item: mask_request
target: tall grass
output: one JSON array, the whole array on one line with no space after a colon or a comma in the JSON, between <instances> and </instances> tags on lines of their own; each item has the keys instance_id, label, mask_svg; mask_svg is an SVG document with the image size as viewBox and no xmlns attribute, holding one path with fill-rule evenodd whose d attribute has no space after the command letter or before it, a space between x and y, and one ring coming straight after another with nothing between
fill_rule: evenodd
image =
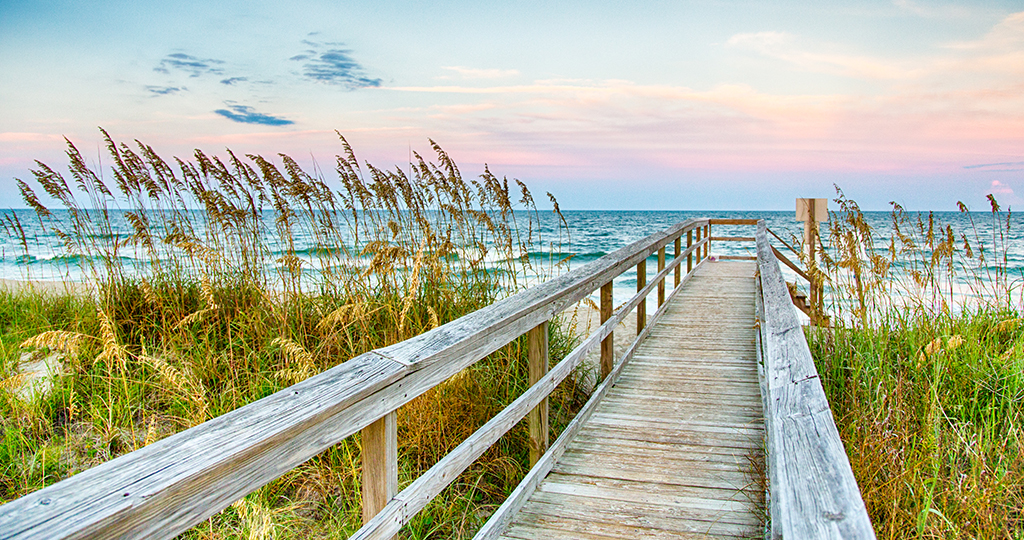
<instances>
[{"instance_id":1,"label":"tall grass","mask_svg":"<svg viewBox=\"0 0 1024 540\"><path fill-rule=\"evenodd\" d=\"M976 219L968 214L969 230L958 231L929 214L912 215L894 203L888 231L872 230L858 206L840 192L827 236L825 267L831 293L834 328L810 333L811 349L878 538L1019 538L1024 536L1024 438L1021 431L1024 394L1024 338L1020 281L1012 279L1006 260L1011 219L990 195L991 215ZM981 220L991 220L991 235L979 232Z\"/></svg>"},{"instance_id":2,"label":"tall grass","mask_svg":"<svg viewBox=\"0 0 1024 540\"><path fill-rule=\"evenodd\" d=\"M31 174L55 207L47 206L29 183L18 180L24 199L45 229L59 236L70 259L80 262L99 290L95 297L0 292L0 353L0 405L4 434L0 447L0 501L7 501L266 396L364 352L402 340L467 314L523 287L529 277L558 271L556 262L532 258L544 243L563 239L539 237L539 212L527 187L484 172L478 179L465 180L451 158L433 141L434 162L416 154L408 173L360 164L343 136L332 182L314 162L311 173L283 153L276 163L257 155L216 157L197 150L191 160L164 161L149 145L117 143L104 131L111 178L92 168L69 140L66 146L71 180L41 162ZM322 453L188 533L202 538L345 537L359 526L360 441L355 436ZM399 410L401 480L408 483L527 388L525 344L520 338ZM405 530L408 538L455 538L470 532L516 483L526 468L528 449L525 427L511 431ZM19 361L55 353L64 367L51 392L26 402L15 393ZM558 430L585 399L585 392L570 380L552 396L553 417ZM552 359L560 359L573 345L570 329L555 324L551 336ZM3 226L28 249L30 240L17 216L9 214Z\"/></svg>"}]
</instances>

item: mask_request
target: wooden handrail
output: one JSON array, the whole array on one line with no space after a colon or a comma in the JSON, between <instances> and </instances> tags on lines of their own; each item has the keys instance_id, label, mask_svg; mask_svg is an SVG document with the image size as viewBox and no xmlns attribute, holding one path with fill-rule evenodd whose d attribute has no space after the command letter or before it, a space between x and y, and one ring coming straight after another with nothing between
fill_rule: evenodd
<instances>
[{"instance_id":1,"label":"wooden handrail","mask_svg":"<svg viewBox=\"0 0 1024 540\"><path fill-rule=\"evenodd\" d=\"M761 222L756 230L761 298L757 304L760 309L759 332L764 378L763 390L768 394L763 396L767 444L772 538L860 538L875 539L872 526L832 415L802 329L772 247L768 242L765 224Z\"/></svg>"},{"instance_id":2,"label":"wooden handrail","mask_svg":"<svg viewBox=\"0 0 1024 540\"><path fill-rule=\"evenodd\" d=\"M723 218L712 218L708 220L710 225L757 225L759 220L755 219L745 219Z\"/></svg>"},{"instance_id":3,"label":"wooden handrail","mask_svg":"<svg viewBox=\"0 0 1024 540\"><path fill-rule=\"evenodd\" d=\"M742 242L754 242L756 238L752 237L710 237L709 240L712 241Z\"/></svg>"},{"instance_id":4,"label":"wooden handrail","mask_svg":"<svg viewBox=\"0 0 1024 540\"><path fill-rule=\"evenodd\" d=\"M786 247L796 255L799 257L800 256L800 252L794 248L771 229L767 227L767 232L773 236L778 240Z\"/></svg>"},{"instance_id":5,"label":"wooden handrail","mask_svg":"<svg viewBox=\"0 0 1024 540\"><path fill-rule=\"evenodd\" d=\"M431 388L550 319L682 235L709 226L708 219L691 219L649 236L579 268L403 342L362 354L322 373L248 405L0 506L0 538L76 538L95 535L141 538L172 538L341 440L388 415ZM688 256L708 247L706 235L685 249L642 290L643 298ZM552 369L535 384L527 401L516 401L526 412L540 403L540 385L559 376ZM620 310L600 328L604 338L626 313Z\"/></svg>"},{"instance_id":6,"label":"wooden handrail","mask_svg":"<svg viewBox=\"0 0 1024 540\"><path fill-rule=\"evenodd\" d=\"M568 445L590 417L601 400L615 383L623 369L633 357L640 343L655 326L651 324L646 327L623 355L621 359L601 384L596 388L587 402L537 464L528 472L520 483L475 535L473 540L491 540L501 535L514 516L525 504L535 489L551 470ZM681 282L670 292L666 301L655 313L652 318L652 323L660 318L666 310L672 298L682 289L681 285L685 284L692 276L692 271L683 276ZM678 257L672 262L676 264L681 263L683 257ZM628 313L629 309L622 309L621 315ZM577 348L586 347L586 342Z\"/></svg>"},{"instance_id":7,"label":"wooden handrail","mask_svg":"<svg viewBox=\"0 0 1024 540\"><path fill-rule=\"evenodd\" d=\"M783 263L800 276L812 284L814 283L811 277L793 263L787 258L778 250L773 246L771 248L776 257Z\"/></svg>"},{"instance_id":8,"label":"wooden handrail","mask_svg":"<svg viewBox=\"0 0 1024 540\"><path fill-rule=\"evenodd\" d=\"M535 384L401 492L372 520L355 533L349 540L363 540L391 538L444 488L455 479L494 443L525 416L527 411L539 404L559 384L576 369L590 351L596 347L634 309L646 304L646 296L654 290L657 283L666 278L675 266L681 263L683 259L678 258L639 291L607 321L572 351ZM606 385L614 381L622 366L622 360L602 383ZM650 332L650 326L639 334L624 361L628 361L637 343ZM659 309L657 315L664 311Z\"/></svg>"}]
</instances>

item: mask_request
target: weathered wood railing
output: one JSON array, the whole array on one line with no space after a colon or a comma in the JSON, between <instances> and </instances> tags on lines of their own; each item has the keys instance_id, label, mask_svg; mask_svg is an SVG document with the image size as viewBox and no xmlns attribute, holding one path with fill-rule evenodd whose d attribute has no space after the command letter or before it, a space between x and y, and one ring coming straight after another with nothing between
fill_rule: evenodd
<instances>
[{"instance_id":1,"label":"weathered wood railing","mask_svg":"<svg viewBox=\"0 0 1024 540\"><path fill-rule=\"evenodd\" d=\"M390 538L514 424L529 415L532 471L502 508L515 506L524 487L544 476L563 447L631 357L638 341L650 331L645 314L646 296L658 288L658 317L666 308L665 280L674 273L672 296L709 254L710 221L694 218L647 237L584 266L411 339L367 353L256 402L0 506L0 539L103 537L172 538L354 433L362 429L364 509L365 524L353 538ZM397 437L395 415L396 409L522 335L528 333L531 388L397 495ZM600 342L602 383L590 401L547 452L547 396ZM602 326L548 372L547 325L554 316L600 288ZM613 328L635 308L638 312L638 338L617 364L613 356ZM635 265L638 270L638 294L615 311L612 304L612 280ZM657 252L659 272L647 283L646 259ZM498 512L480 534L492 534L504 514ZM665 247L674 244L674 259L665 261ZM685 259L687 272L680 272Z\"/></svg>"},{"instance_id":2,"label":"weathered wood railing","mask_svg":"<svg viewBox=\"0 0 1024 540\"><path fill-rule=\"evenodd\" d=\"M807 281L810 298L810 306L803 303L806 297L802 295L791 295L794 304L810 318L811 324L828 326L830 320L823 314L822 293L823 289L821 277L812 271L805 271L791 261L781 252L773 246L769 245L771 250L778 260L788 267L801 278ZM713 219L709 219L709 225L741 225L756 226L760 220L752 219ZM755 242L756 237L731 236L733 237L710 237L710 241L721 242ZM767 233L771 235L788 249L799 257L801 253L770 229L766 229ZM727 255L718 257L723 260L756 260L756 257L748 256L732 256Z\"/></svg>"},{"instance_id":3,"label":"weathered wood railing","mask_svg":"<svg viewBox=\"0 0 1024 540\"><path fill-rule=\"evenodd\" d=\"M756 242L757 257L724 256L720 259L756 259L758 263L756 306L758 324L757 347L767 439L771 538L874 538L874 533L821 384L791 296L779 266L780 261L808 282L813 292L821 283L789 260L768 241L769 233L794 253L799 253L765 225L763 220L739 219L710 219L708 225L757 225L755 237L709 237L713 241Z\"/></svg>"},{"instance_id":4,"label":"weathered wood railing","mask_svg":"<svg viewBox=\"0 0 1024 540\"><path fill-rule=\"evenodd\" d=\"M769 243L765 223L760 221L756 233L758 272L756 306L759 328L757 338L767 441L771 534L772 539L874 538L873 529L833 418L801 326L779 267L774 249Z\"/></svg>"}]
</instances>

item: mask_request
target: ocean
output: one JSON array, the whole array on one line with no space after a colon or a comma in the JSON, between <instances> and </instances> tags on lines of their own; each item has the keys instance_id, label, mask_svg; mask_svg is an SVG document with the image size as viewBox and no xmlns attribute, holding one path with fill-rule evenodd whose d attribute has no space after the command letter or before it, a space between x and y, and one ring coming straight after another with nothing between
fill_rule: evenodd
<instances>
[{"instance_id":1,"label":"ocean","mask_svg":"<svg viewBox=\"0 0 1024 540\"><path fill-rule=\"evenodd\" d=\"M542 276L551 276L550 263L569 259L558 271L577 268L630 243L684 220L697 217L720 218L763 219L779 237L798 242L803 233L803 223L796 220L794 211L615 211L563 210L567 230L557 216L548 210L535 215L534 246L530 257L541 262ZM24 232L24 239L9 226L0 240L0 278L13 280L80 281L89 279L87 255L70 251L53 232L43 227L33 210L9 210L1 213L9 224L10 216L16 216ZM1024 218L1016 214L981 212L933 212L935 223L951 226L961 250L964 236L975 250L983 244L988 254L988 267L1003 266L1010 281L1018 283L1024 281ZM864 212L865 220L875 232L877 248L888 248L892 229L892 214L888 212ZM634 268L614 281L614 296L616 304L624 302L635 292L637 276ZM754 244L745 242L717 242L712 244L711 255L755 255ZM753 226L713 226L712 236L753 236ZM119 252L123 265L145 271L146 265L129 247ZM111 219L113 237L130 235L132 229L124 219L113 215ZM313 246L302 243L313 239L296 234L294 250L301 256L312 257ZM275 239L268 238L266 243L274 249L272 258L284 253L284 246ZM912 222L920 218L927 225L928 213L908 212ZM648 265L649 276L656 272L656 259L653 255ZM822 223L822 238L828 243L828 223ZM53 212L57 219L67 219L66 212L57 210ZM788 268L782 267L788 279L795 280L795 276ZM777 249L791 255L779 242L773 239ZM269 211L265 219L271 222L274 216ZM526 282L538 279L532 275Z\"/></svg>"}]
</instances>

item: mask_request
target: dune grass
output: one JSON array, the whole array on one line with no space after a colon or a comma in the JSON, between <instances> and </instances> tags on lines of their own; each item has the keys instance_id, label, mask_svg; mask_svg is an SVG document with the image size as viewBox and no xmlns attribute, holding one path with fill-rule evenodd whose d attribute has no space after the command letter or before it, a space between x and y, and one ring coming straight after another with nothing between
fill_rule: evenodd
<instances>
[{"instance_id":1,"label":"dune grass","mask_svg":"<svg viewBox=\"0 0 1024 540\"><path fill-rule=\"evenodd\" d=\"M1024 397L1024 321L1021 317L1020 281L1008 273L1005 255L1011 219L992 198L992 221L991 233L980 234L976 223L966 232L938 223L933 215L912 216L894 204L889 238L881 238L882 231L872 231L857 205L839 193L840 211L833 214L827 241L831 249L824 270L830 282L834 328L808 333L811 349L878 538L1020 538L1024 533L1024 437L1021 432Z\"/></svg>"},{"instance_id":2,"label":"dune grass","mask_svg":"<svg viewBox=\"0 0 1024 540\"><path fill-rule=\"evenodd\" d=\"M104 132L112 173L108 180L88 167L76 146L67 142L71 181L41 162L32 174L56 208L48 208L27 182L19 181L24 197L46 229L62 238L66 253L82 263L99 290L95 296L0 292L0 502L8 501L268 395L369 350L392 344L472 312L524 287L524 279L558 272L558 261L537 261L538 247L564 238L540 238L538 212L527 186L499 179L486 170L477 180L464 180L454 162L434 143L434 163L416 155L408 173L361 166L343 137L332 182L316 168L309 174L288 156L279 156L280 166L259 156L217 158L197 150L191 161L166 162L145 144L117 144ZM201 538L346 537L360 526L360 442L354 435L241 500L186 535ZM527 388L525 338L519 339L399 409L400 483L409 483ZM459 538L471 534L528 469L528 436L523 425L507 434L402 531L406 538ZM26 400L18 396L20 362L54 354L63 367L51 391ZM587 398L586 391L571 377L551 397L553 431L557 434ZM551 325L551 357L557 362L573 345L572 321ZM4 217L6 232L25 239L25 229L17 215Z\"/></svg>"}]
</instances>

